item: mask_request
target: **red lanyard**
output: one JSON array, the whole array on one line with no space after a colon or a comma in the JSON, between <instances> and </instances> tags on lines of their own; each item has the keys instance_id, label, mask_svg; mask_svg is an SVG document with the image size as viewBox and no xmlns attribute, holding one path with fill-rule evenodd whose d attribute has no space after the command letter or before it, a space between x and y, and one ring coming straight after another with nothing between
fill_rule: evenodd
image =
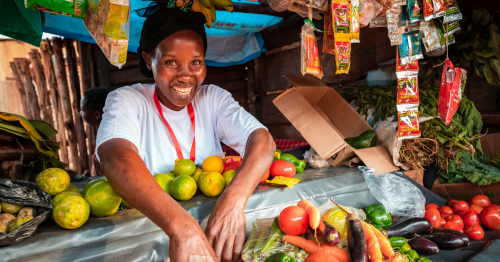
<instances>
[{"instance_id":1,"label":"red lanyard","mask_svg":"<svg viewBox=\"0 0 500 262\"><path fill-rule=\"evenodd\" d=\"M168 129L171 138L174 144L178 157L178 159L182 160L183 159L183 154L177 139L173 131L163 115L162 109L160 104L156 90L155 90L154 94L154 98L155 104L158 110L163 121ZM193 107L191 103L188 106L188 110L190 118L192 123L194 136L193 137L193 141L190 154L190 160L194 162L195 162L196 151L195 140L195 115Z\"/></svg>"}]
</instances>

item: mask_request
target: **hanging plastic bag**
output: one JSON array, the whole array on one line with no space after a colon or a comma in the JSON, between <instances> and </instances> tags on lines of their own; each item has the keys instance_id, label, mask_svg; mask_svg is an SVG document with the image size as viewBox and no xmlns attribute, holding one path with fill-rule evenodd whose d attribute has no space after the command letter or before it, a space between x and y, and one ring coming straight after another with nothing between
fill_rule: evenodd
<instances>
[{"instance_id":1,"label":"hanging plastic bag","mask_svg":"<svg viewBox=\"0 0 500 262\"><path fill-rule=\"evenodd\" d=\"M364 27L369 25L371 21L381 13L383 9L382 5L380 5L377 1L373 0L360 0L359 10L360 26L360 27Z\"/></svg>"},{"instance_id":2,"label":"hanging plastic bag","mask_svg":"<svg viewBox=\"0 0 500 262\"><path fill-rule=\"evenodd\" d=\"M130 2L126 0L90 0L87 14L84 20L84 24L104 54L111 64L120 68L124 65L126 61L130 27Z\"/></svg>"},{"instance_id":3,"label":"hanging plastic bag","mask_svg":"<svg viewBox=\"0 0 500 262\"><path fill-rule=\"evenodd\" d=\"M21 241L31 236L37 228L49 215L53 208L50 195L35 184L31 182L6 179L0 177L0 201L4 201L9 203L33 208L33 219L24 223L13 232L5 234L0 234L0 246L8 245L12 245Z\"/></svg>"},{"instance_id":4,"label":"hanging plastic bag","mask_svg":"<svg viewBox=\"0 0 500 262\"><path fill-rule=\"evenodd\" d=\"M337 68L336 73L337 74L346 74L349 72L351 60L351 42L349 38L335 38L335 44L336 56L335 54Z\"/></svg>"},{"instance_id":5,"label":"hanging plastic bag","mask_svg":"<svg viewBox=\"0 0 500 262\"><path fill-rule=\"evenodd\" d=\"M398 171L391 173L385 173L381 171L363 166L358 168L363 172L364 178L371 193L386 209L386 211L394 215L412 217L423 217L425 212L425 203L426 201L420 189L407 180L397 175Z\"/></svg>"},{"instance_id":6,"label":"hanging plastic bag","mask_svg":"<svg viewBox=\"0 0 500 262\"><path fill-rule=\"evenodd\" d=\"M310 74L315 76L321 79L323 75L321 64L319 58L319 54L316 39L314 33L315 29L312 22L307 18L301 32L301 72L303 75Z\"/></svg>"},{"instance_id":7,"label":"hanging plastic bag","mask_svg":"<svg viewBox=\"0 0 500 262\"><path fill-rule=\"evenodd\" d=\"M309 167L316 168L320 168L327 167L331 166L328 161L321 158L311 146L311 149L304 154L304 159Z\"/></svg>"},{"instance_id":8,"label":"hanging plastic bag","mask_svg":"<svg viewBox=\"0 0 500 262\"><path fill-rule=\"evenodd\" d=\"M88 3L87 0L29 0L25 0L25 7L29 9L47 12L54 14L59 14L63 15L77 18L81 19L85 18Z\"/></svg>"},{"instance_id":9,"label":"hanging plastic bag","mask_svg":"<svg viewBox=\"0 0 500 262\"><path fill-rule=\"evenodd\" d=\"M351 0L352 7L351 18L352 19L351 24L351 43L360 43L360 31L359 4L359 0Z\"/></svg>"}]
</instances>

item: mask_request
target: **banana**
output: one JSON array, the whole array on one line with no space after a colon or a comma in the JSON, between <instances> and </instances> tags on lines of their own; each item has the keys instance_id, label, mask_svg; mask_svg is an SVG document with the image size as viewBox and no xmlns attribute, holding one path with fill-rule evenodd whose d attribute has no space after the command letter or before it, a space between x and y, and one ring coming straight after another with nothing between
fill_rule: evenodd
<instances>
[{"instance_id":1,"label":"banana","mask_svg":"<svg viewBox=\"0 0 500 262\"><path fill-rule=\"evenodd\" d=\"M201 12L205 17L207 21L205 24L207 27L211 27L212 21L210 9L205 8L204 6L200 4L200 10Z\"/></svg>"},{"instance_id":2,"label":"banana","mask_svg":"<svg viewBox=\"0 0 500 262\"><path fill-rule=\"evenodd\" d=\"M201 12L200 5L199 1L197 0L193 0L193 4L192 5L191 10L195 12Z\"/></svg>"},{"instance_id":3,"label":"banana","mask_svg":"<svg viewBox=\"0 0 500 262\"><path fill-rule=\"evenodd\" d=\"M222 7L227 10L227 11L232 12L234 7L233 2L230 0L210 0L211 5L216 5Z\"/></svg>"},{"instance_id":4,"label":"banana","mask_svg":"<svg viewBox=\"0 0 500 262\"><path fill-rule=\"evenodd\" d=\"M216 14L215 5L212 4L210 8L211 21L214 22L216 21Z\"/></svg>"},{"instance_id":5,"label":"banana","mask_svg":"<svg viewBox=\"0 0 500 262\"><path fill-rule=\"evenodd\" d=\"M210 0L199 0L199 3L203 6L208 9L210 9L211 3L210 5Z\"/></svg>"}]
</instances>

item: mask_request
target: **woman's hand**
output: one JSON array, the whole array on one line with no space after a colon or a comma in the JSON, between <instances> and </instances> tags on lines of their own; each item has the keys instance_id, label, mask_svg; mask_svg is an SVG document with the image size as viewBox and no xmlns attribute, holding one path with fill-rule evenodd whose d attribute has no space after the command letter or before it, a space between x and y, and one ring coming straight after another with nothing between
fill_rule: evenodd
<instances>
[{"instance_id":1,"label":"woman's hand","mask_svg":"<svg viewBox=\"0 0 500 262\"><path fill-rule=\"evenodd\" d=\"M169 252L169 256L170 262L206 262L213 262L217 261L212 247L207 240L202 230L196 222L197 221L193 219L195 223L192 227L188 228L182 228L183 233L178 233L170 238Z\"/></svg>"},{"instance_id":2,"label":"woman's hand","mask_svg":"<svg viewBox=\"0 0 500 262\"><path fill-rule=\"evenodd\" d=\"M228 262L233 261L239 261L245 239L245 231L246 221L244 213L244 204L241 204L241 199L237 197L233 197L223 193L216 203L211 213L205 233L209 243L213 248L218 261Z\"/></svg>"}]
</instances>

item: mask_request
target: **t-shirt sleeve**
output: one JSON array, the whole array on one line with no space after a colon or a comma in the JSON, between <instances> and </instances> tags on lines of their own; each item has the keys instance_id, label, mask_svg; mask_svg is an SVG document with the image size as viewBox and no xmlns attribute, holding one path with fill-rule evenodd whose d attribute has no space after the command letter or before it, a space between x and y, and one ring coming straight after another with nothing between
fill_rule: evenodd
<instances>
[{"instance_id":1,"label":"t-shirt sleeve","mask_svg":"<svg viewBox=\"0 0 500 262\"><path fill-rule=\"evenodd\" d=\"M97 151L98 147L103 143L114 138L122 138L127 140L134 144L139 151L141 132L140 126L141 102L138 98L142 96L137 91L129 87L124 87L109 93L106 99L102 120L98 130L96 141L96 155L98 160L100 161L100 157Z\"/></svg>"},{"instance_id":2,"label":"t-shirt sleeve","mask_svg":"<svg viewBox=\"0 0 500 262\"><path fill-rule=\"evenodd\" d=\"M215 109L217 134L219 138L225 145L229 146L238 152L242 156L244 156L246 143L250 134L257 129L262 128L266 129L259 121L236 102L229 92L221 88L214 86L210 86L210 91L212 94L212 105L216 105Z\"/></svg>"}]
</instances>

